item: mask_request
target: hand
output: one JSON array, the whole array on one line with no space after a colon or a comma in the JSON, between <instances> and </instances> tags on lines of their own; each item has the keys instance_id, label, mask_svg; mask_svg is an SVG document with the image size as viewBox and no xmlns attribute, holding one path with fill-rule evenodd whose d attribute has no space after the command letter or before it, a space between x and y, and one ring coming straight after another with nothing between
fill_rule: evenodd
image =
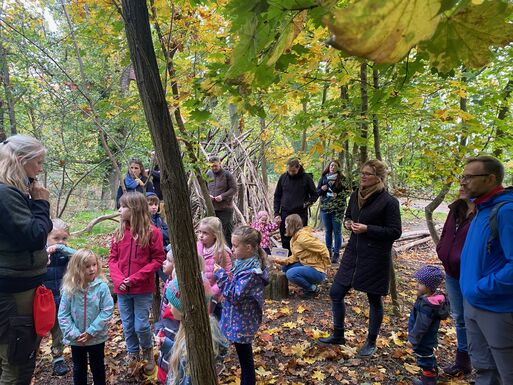
<instances>
[{"instance_id":1,"label":"hand","mask_svg":"<svg viewBox=\"0 0 513 385\"><path fill-rule=\"evenodd\" d=\"M126 285L128 287L132 286L131 285L131 282L130 282L129 278L125 278L122 283Z\"/></svg>"},{"instance_id":2,"label":"hand","mask_svg":"<svg viewBox=\"0 0 513 385\"><path fill-rule=\"evenodd\" d=\"M274 222L278 224L278 225L282 223L281 222L282 220L280 215L277 215L276 217L275 215Z\"/></svg>"},{"instance_id":3,"label":"hand","mask_svg":"<svg viewBox=\"0 0 513 385\"><path fill-rule=\"evenodd\" d=\"M353 223L352 220L346 220L344 223L344 228L345 226L346 230L350 230L351 232L352 228L351 227Z\"/></svg>"},{"instance_id":4,"label":"hand","mask_svg":"<svg viewBox=\"0 0 513 385\"><path fill-rule=\"evenodd\" d=\"M129 288L123 283L122 282L119 286L119 290L124 291L125 291Z\"/></svg>"},{"instance_id":5,"label":"hand","mask_svg":"<svg viewBox=\"0 0 513 385\"><path fill-rule=\"evenodd\" d=\"M359 223L352 223L351 228L351 229L354 233L359 234L367 232L367 225Z\"/></svg>"},{"instance_id":6,"label":"hand","mask_svg":"<svg viewBox=\"0 0 513 385\"><path fill-rule=\"evenodd\" d=\"M321 190L326 191L328 190L328 185L322 185L321 188Z\"/></svg>"},{"instance_id":7,"label":"hand","mask_svg":"<svg viewBox=\"0 0 513 385\"><path fill-rule=\"evenodd\" d=\"M47 266L50 265L51 261L51 257L49 253L48 256Z\"/></svg>"},{"instance_id":8,"label":"hand","mask_svg":"<svg viewBox=\"0 0 513 385\"><path fill-rule=\"evenodd\" d=\"M80 335L76 341L81 344L84 344L93 338L92 335L91 335L86 332L85 332L81 334Z\"/></svg>"},{"instance_id":9,"label":"hand","mask_svg":"<svg viewBox=\"0 0 513 385\"><path fill-rule=\"evenodd\" d=\"M214 270L212 271L216 272L221 269L222 269L222 267L216 263L214 265Z\"/></svg>"},{"instance_id":10,"label":"hand","mask_svg":"<svg viewBox=\"0 0 513 385\"><path fill-rule=\"evenodd\" d=\"M272 257L271 260L274 263L279 265L283 265L285 264L284 260L278 257Z\"/></svg>"},{"instance_id":11,"label":"hand","mask_svg":"<svg viewBox=\"0 0 513 385\"><path fill-rule=\"evenodd\" d=\"M337 197L337 193L334 192L333 194L333 198L336 198Z\"/></svg>"},{"instance_id":12,"label":"hand","mask_svg":"<svg viewBox=\"0 0 513 385\"><path fill-rule=\"evenodd\" d=\"M48 201L50 196L49 190L48 190L41 184L36 180L30 185L29 189L29 193L32 199L35 200L44 200Z\"/></svg>"},{"instance_id":13,"label":"hand","mask_svg":"<svg viewBox=\"0 0 513 385\"><path fill-rule=\"evenodd\" d=\"M210 199L214 200L214 196L209 194Z\"/></svg>"},{"instance_id":14,"label":"hand","mask_svg":"<svg viewBox=\"0 0 513 385\"><path fill-rule=\"evenodd\" d=\"M216 196L214 199L216 200L214 201L221 202L223 199L221 195Z\"/></svg>"},{"instance_id":15,"label":"hand","mask_svg":"<svg viewBox=\"0 0 513 385\"><path fill-rule=\"evenodd\" d=\"M50 255L56 252L57 251L57 247L54 245L50 246L49 246L46 251Z\"/></svg>"},{"instance_id":16,"label":"hand","mask_svg":"<svg viewBox=\"0 0 513 385\"><path fill-rule=\"evenodd\" d=\"M144 186L144 182L140 179L139 178L135 178L136 183L140 186Z\"/></svg>"}]
</instances>

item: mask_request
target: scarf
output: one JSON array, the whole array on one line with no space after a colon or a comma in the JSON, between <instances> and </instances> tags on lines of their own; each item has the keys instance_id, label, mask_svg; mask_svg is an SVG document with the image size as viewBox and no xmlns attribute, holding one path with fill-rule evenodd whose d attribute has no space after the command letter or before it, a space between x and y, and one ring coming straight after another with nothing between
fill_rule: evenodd
<instances>
[{"instance_id":1,"label":"scarf","mask_svg":"<svg viewBox=\"0 0 513 385\"><path fill-rule=\"evenodd\" d=\"M368 187L364 189L360 187L358 191L358 206L360 209L365 205L368 200L374 193L382 191L385 187L383 181L379 178L379 182L374 185Z\"/></svg>"},{"instance_id":2,"label":"scarf","mask_svg":"<svg viewBox=\"0 0 513 385\"><path fill-rule=\"evenodd\" d=\"M126 185L127 190L134 190L136 189L138 185L136 181L128 174L127 174L124 179L125 187Z\"/></svg>"},{"instance_id":3,"label":"scarf","mask_svg":"<svg viewBox=\"0 0 513 385\"><path fill-rule=\"evenodd\" d=\"M259 257L255 256L250 258L244 259L236 259L233 267L231 270L231 272L234 276L239 273L243 271L254 269L261 269L261 263Z\"/></svg>"}]
</instances>

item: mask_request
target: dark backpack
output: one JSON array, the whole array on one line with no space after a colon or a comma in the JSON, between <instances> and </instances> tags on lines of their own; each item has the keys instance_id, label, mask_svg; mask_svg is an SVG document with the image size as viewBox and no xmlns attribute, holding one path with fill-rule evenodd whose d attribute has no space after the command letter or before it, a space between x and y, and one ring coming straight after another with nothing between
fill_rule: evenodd
<instances>
[{"instance_id":1,"label":"dark backpack","mask_svg":"<svg viewBox=\"0 0 513 385\"><path fill-rule=\"evenodd\" d=\"M502 201L504 202L500 202L493 207L490 213L488 221L489 221L490 232L490 236L487 243L487 250L488 254L492 254L491 253L492 244L494 240L499 238L499 235L497 227L497 215L501 207L509 203L513 203L513 201Z\"/></svg>"}]
</instances>

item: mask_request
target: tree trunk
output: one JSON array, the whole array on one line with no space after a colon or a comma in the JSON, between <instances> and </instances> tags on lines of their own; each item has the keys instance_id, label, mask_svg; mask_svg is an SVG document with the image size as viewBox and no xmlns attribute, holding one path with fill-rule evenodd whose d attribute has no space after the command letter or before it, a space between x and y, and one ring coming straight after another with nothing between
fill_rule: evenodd
<instances>
[{"instance_id":1,"label":"tree trunk","mask_svg":"<svg viewBox=\"0 0 513 385\"><path fill-rule=\"evenodd\" d=\"M437 245L440 239L438 232L436 228L436 225L433 219L433 213L438 206L442 203L445 197L450 190L452 182L447 182L442 188L435 198L425 207L425 216L428 229L435 245Z\"/></svg>"},{"instance_id":2,"label":"tree trunk","mask_svg":"<svg viewBox=\"0 0 513 385\"><path fill-rule=\"evenodd\" d=\"M269 278L270 278L269 283L264 289L264 297L267 299L276 300L280 300L288 298L289 294L288 285L288 281L285 274L281 271L271 271Z\"/></svg>"},{"instance_id":3,"label":"tree trunk","mask_svg":"<svg viewBox=\"0 0 513 385\"><path fill-rule=\"evenodd\" d=\"M374 149L376 159L382 161L381 146L381 142L380 135L378 118L375 112L372 116L373 126ZM374 90L379 90L379 73L378 69L374 68L373 71L373 84Z\"/></svg>"},{"instance_id":4,"label":"tree trunk","mask_svg":"<svg viewBox=\"0 0 513 385\"><path fill-rule=\"evenodd\" d=\"M259 119L260 127L260 131L261 135L260 140L260 159L262 179L266 190L267 192L269 187L268 182L267 165L267 161L265 152L266 146L266 140L261 136L265 133L266 127L265 118L260 117Z\"/></svg>"},{"instance_id":5,"label":"tree trunk","mask_svg":"<svg viewBox=\"0 0 513 385\"><path fill-rule=\"evenodd\" d=\"M3 44L2 37L0 34L0 74L4 88L5 98L7 105L8 114L10 122L10 135L16 135L17 131L15 113L14 100L11 92L10 75L8 66L7 55L7 50Z\"/></svg>"},{"instance_id":6,"label":"tree trunk","mask_svg":"<svg viewBox=\"0 0 513 385\"><path fill-rule=\"evenodd\" d=\"M183 325L185 329L188 365L193 385L212 385L217 384L212 343L212 339L204 289L197 254L187 181L183 165L179 146L172 123L162 85L153 45L146 2L135 0L122 0L123 15L131 60L134 65L138 87L147 121L161 170L161 184L166 206L167 219L170 226L171 243L173 247L177 276L182 288L181 293L184 310Z\"/></svg>"},{"instance_id":7,"label":"tree trunk","mask_svg":"<svg viewBox=\"0 0 513 385\"><path fill-rule=\"evenodd\" d=\"M501 121L504 121L509 111L509 105L508 100L510 96L513 89L513 80L510 79L507 84L503 92L503 104L500 109L498 114L497 119ZM495 157L499 158L502 157L504 145L500 141L507 135L502 128L498 127L496 131L495 144L495 148L493 153ZM508 134L511 135L511 131L509 129Z\"/></svg>"},{"instance_id":8,"label":"tree trunk","mask_svg":"<svg viewBox=\"0 0 513 385\"><path fill-rule=\"evenodd\" d=\"M360 76L361 106L361 137L362 143L359 147L360 153L360 165L363 165L368 159L368 149L367 145L368 135L368 122L367 118L368 108L368 101L367 78L367 63L362 63L360 67Z\"/></svg>"},{"instance_id":9,"label":"tree trunk","mask_svg":"<svg viewBox=\"0 0 513 385\"><path fill-rule=\"evenodd\" d=\"M307 128L306 125L303 129L301 142L301 146L300 151L304 153L306 150L307 142L306 144L307 134ZM302 102L303 113L307 114L307 103L304 99Z\"/></svg>"}]
</instances>

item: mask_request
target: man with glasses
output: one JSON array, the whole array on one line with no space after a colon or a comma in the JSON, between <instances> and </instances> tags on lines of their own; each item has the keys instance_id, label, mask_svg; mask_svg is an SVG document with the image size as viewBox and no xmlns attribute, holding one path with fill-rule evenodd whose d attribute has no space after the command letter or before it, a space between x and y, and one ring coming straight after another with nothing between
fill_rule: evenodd
<instances>
[{"instance_id":1,"label":"man with glasses","mask_svg":"<svg viewBox=\"0 0 513 385\"><path fill-rule=\"evenodd\" d=\"M513 384L513 190L503 188L502 183L504 176L504 166L496 159L489 156L468 159L460 183L462 188L474 202L477 208L477 213L470 227L461 256L461 269L460 284L464 300L464 310L471 361L476 371L476 385L500 385Z\"/></svg>"}]
</instances>

